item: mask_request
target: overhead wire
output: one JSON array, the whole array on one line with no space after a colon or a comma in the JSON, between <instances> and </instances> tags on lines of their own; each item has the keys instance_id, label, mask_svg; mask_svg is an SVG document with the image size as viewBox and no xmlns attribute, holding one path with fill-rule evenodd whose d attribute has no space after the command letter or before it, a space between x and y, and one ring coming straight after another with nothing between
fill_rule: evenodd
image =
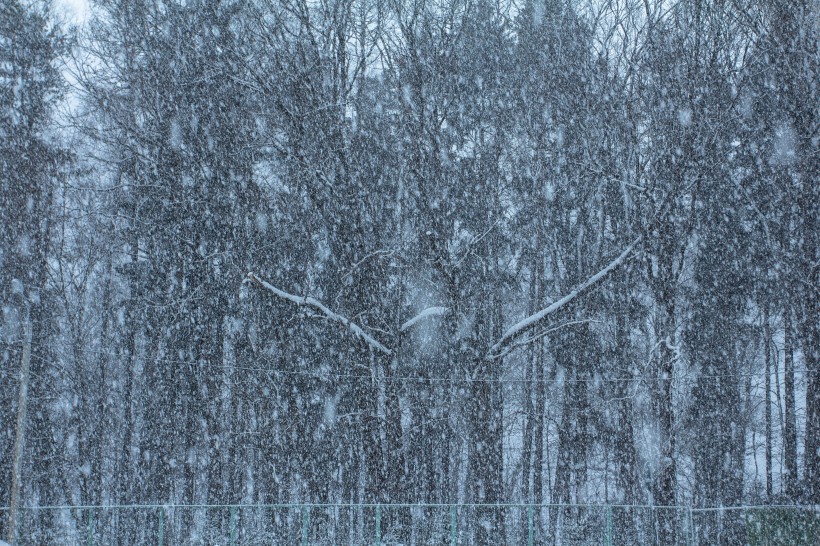
<instances>
[{"instance_id":1,"label":"overhead wire","mask_svg":"<svg viewBox=\"0 0 820 546\"><path fill-rule=\"evenodd\" d=\"M586 383L590 384L636 382L634 381L653 382L665 381L668 379L644 374L640 375L634 374L624 377L595 377L573 378L560 377L537 379L539 378L512 378L508 377L492 378L448 377L418 375L383 375L342 373L318 370L314 371L302 370L284 370L280 368L211 363L206 361L199 361L161 357L142 357L145 362L184 365L216 369L261 372L276 375L289 375L318 379L357 380L372 382L389 381L431 383L456 383L460 384L483 383L522 384L547 384ZM669 378L674 382L682 382L702 380L762 377L766 375L765 371L700 375L702 374L688 374ZM108 351L83 350L83 354L121 358L132 358L133 355ZM804 374L805 370L801 368L794 368L795 373ZM51 361L46 357L31 355L43 361ZM71 356L65 352L57 351L60 356Z\"/></svg>"}]
</instances>

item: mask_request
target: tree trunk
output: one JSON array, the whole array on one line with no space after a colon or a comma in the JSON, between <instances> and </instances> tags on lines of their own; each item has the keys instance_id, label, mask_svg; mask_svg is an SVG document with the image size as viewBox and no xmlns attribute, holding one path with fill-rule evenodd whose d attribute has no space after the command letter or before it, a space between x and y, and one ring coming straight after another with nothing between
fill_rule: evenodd
<instances>
[{"instance_id":1,"label":"tree trunk","mask_svg":"<svg viewBox=\"0 0 820 546\"><path fill-rule=\"evenodd\" d=\"M797 448L795 402L795 383L793 351L793 338L791 314L791 310L787 307L784 312L784 391L785 413L784 436L784 452L786 472L785 481L786 495L791 500L795 500L798 495L797 480L798 476L797 469Z\"/></svg>"},{"instance_id":2,"label":"tree trunk","mask_svg":"<svg viewBox=\"0 0 820 546\"><path fill-rule=\"evenodd\" d=\"M499 334L500 316L498 298L492 295L485 309L479 310L475 323L474 354L474 375L476 379L471 384L470 410L472 451L470 455L469 470L471 478L472 502L483 504L497 504L503 501L503 432L502 428L503 412L503 402L498 370L500 362L486 359L487 349L485 340ZM479 544L493 544L503 542L504 532L504 520L502 511L494 507L482 507L476 510L477 520L476 539Z\"/></svg>"},{"instance_id":3,"label":"tree trunk","mask_svg":"<svg viewBox=\"0 0 820 546\"><path fill-rule=\"evenodd\" d=\"M675 506L676 473L674 423L672 388L672 381L674 373L674 354L671 346L674 333L674 305L669 285L665 285L660 303L660 309L662 314L661 327L658 332L659 352L659 362L657 372L657 407L659 422L659 441L660 455L659 468L655 477L654 490L654 505L662 507ZM660 544L674 544L676 540L676 524L673 509L663 508L658 512Z\"/></svg>"},{"instance_id":4,"label":"tree trunk","mask_svg":"<svg viewBox=\"0 0 820 546\"><path fill-rule=\"evenodd\" d=\"M27 409L32 337L30 318L28 311L24 319L24 331L23 348L21 357L20 378L18 393L18 402L12 468L10 494L10 501L7 539L9 543L13 545L17 544L17 526L19 509L22 474L22 462L24 453L25 433L27 418Z\"/></svg>"},{"instance_id":5,"label":"tree trunk","mask_svg":"<svg viewBox=\"0 0 820 546\"><path fill-rule=\"evenodd\" d=\"M628 348L629 340L626 324L625 310L622 306L616 316L615 348L616 366L625 369L617 377L616 389L618 400L618 429L616 434L614 450L616 470L616 483L623 493L622 503L627 507L614 513L618 527L624 530L622 534L627 542L636 542L634 514L630 506L638 503L637 489L639 481L638 477L637 456L635 449L633 423L634 423L633 402L629 392L631 384L630 361Z\"/></svg>"},{"instance_id":6,"label":"tree trunk","mask_svg":"<svg viewBox=\"0 0 820 546\"><path fill-rule=\"evenodd\" d=\"M564 384L564 392L561 417L558 427L558 441L555 480L550 500L551 504L569 504L571 461L571 415L572 410L570 381ZM550 523L550 535L553 543L557 543L558 520L567 518L568 514L561 507L551 508ZM574 379L574 374L569 374L571 379Z\"/></svg>"},{"instance_id":7,"label":"tree trunk","mask_svg":"<svg viewBox=\"0 0 820 546\"><path fill-rule=\"evenodd\" d=\"M817 289L818 273L814 273L804 301L805 310L801 322L801 335L806 374L806 397L805 404L806 412L804 476L804 488L805 500L812 504L820 504L820 328L817 323L820 315L820 308ZM820 272L820 268L815 267L816 272Z\"/></svg>"},{"instance_id":8,"label":"tree trunk","mask_svg":"<svg viewBox=\"0 0 820 546\"><path fill-rule=\"evenodd\" d=\"M809 307L810 312L805 321L804 347L803 349L807 376L806 395L805 465L804 477L806 501L812 504L820 504L820 330L817 325L818 307L815 295L813 305Z\"/></svg>"},{"instance_id":9,"label":"tree trunk","mask_svg":"<svg viewBox=\"0 0 820 546\"><path fill-rule=\"evenodd\" d=\"M544 451L544 438L546 403L545 361L543 345L538 344L535 364L536 368L535 383L536 395L535 399L534 428L533 489L533 502L540 505L544 500L543 473Z\"/></svg>"},{"instance_id":10,"label":"tree trunk","mask_svg":"<svg viewBox=\"0 0 820 546\"><path fill-rule=\"evenodd\" d=\"M524 417L525 421L523 429L522 438L521 471L521 502L526 503L532 502L531 491L530 487L531 483L533 455L533 437L534 431L535 409L533 399L534 391L536 387L533 380L536 363L534 351L530 349L528 361L526 365L526 376L523 390L524 402Z\"/></svg>"},{"instance_id":11,"label":"tree trunk","mask_svg":"<svg viewBox=\"0 0 820 546\"><path fill-rule=\"evenodd\" d=\"M764 331L765 375L765 399L764 403L765 429L765 455L766 477L766 493L767 501L771 502L773 493L772 466L772 426L771 403L771 332L768 308L767 306L764 312Z\"/></svg>"},{"instance_id":12,"label":"tree trunk","mask_svg":"<svg viewBox=\"0 0 820 546\"><path fill-rule=\"evenodd\" d=\"M536 349L535 399L534 426L534 442L532 502L538 505L544 504L544 485L543 480L544 468L544 437L546 417L546 393L544 349L542 343L538 343ZM540 508L536 511L537 516L534 521L535 529L535 537L538 544L542 544L542 512ZM546 472L549 476L549 467Z\"/></svg>"},{"instance_id":13,"label":"tree trunk","mask_svg":"<svg viewBox=\"0 0 820 546\"><path fill-rule=\"evenodd\" d=\"M540 506L544 501L544 440L546 417L546 408L545 353L543 341L539 341L535 346L535 359L534 364L535 368L535 397L534 412L531 418L534 424L534 439L533 474L532 497L534 503ZM537 267L536 292L536 304L538 308L543 308L544 302L544 260L539 258ZM534 522L535 528L534 537L538 544L543 543L542 512L539 508ZM539 234L538 243L540 247L543 238ZM549 478L549 467L546 472Z\"/></svg>"},{"instance_id":14,"label":"tree trunk","mask_svg":"<svg viewBox=\"0 0 820 546\"><path fill-rule=\"evenodd\" d=\"M525 421L523 429L521 464L522 468L521 479L521 502L532 503L531 488L531 483L533 460L534 427L536 418L534 400L535 391L538 387L533 380L536 374L537 360L537 349L535 345L531 345L527 352L528 358L526 366L526 374L523 392L524 417ZM536 296L537 273L533 270L530 274L530 282L528 315L532 314L538 305L535 300ZM522 525L527 517L522 513Z\"/></svg>"}]
</instances>

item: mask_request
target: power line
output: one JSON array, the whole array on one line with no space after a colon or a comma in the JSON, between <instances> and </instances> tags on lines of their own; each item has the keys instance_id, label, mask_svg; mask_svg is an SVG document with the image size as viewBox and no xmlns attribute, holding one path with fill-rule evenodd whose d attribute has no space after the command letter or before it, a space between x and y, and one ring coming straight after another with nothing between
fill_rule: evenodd
<instances>
[{"instance_id":1,"label":"power line","mask_svg":"<svg viewBox=\"0 0 820 546\"><path fill-rule=\"evenodd\" d=\"M268 367L248 366L199 362L188 360L154 357L143 359L147 362L185 365L227 370L234 370L306 377L321 379L358 380L376 382L384 381L444 383L468 384L473 383L530 384L548 384L581 383L597 384L602 383L627 383L636 381L651 382L665 381L666 379L652 376L640 375L632 375L628 377L552 378L548 379L526 378L479 378L457 377L429 377L421 375L384 376L376 377L372 375L311 371L285 370ZM680 382L717 379L762 377L766 375L765 371L756 372L698 375L688 375L672 377L671 381ZM129 354L104 351L83 350L85 354L123 358L133 358ZM793 372L804 373L804 369L796 368ZM49 360L44 357L32 356L43 361ZM66 353L57 351L63 357Z\"/></svg>"},{"instance_id":2,"label":"power line","mask_svg":"<svg viewBox=\"0 0 820 546\"><path fill-rule=\"evenodd\" d=\"M258 503L238 504L220 503L140 503L118 504L36 505L20 506L22 510L32 511L75 510L161 510L188 509L226 509L231 508L252 510L293 509L313 508L317 509L340 508L374 508L379 507L385 509L408 508L494 508L498 509L511 508L568 508L572 507L603 510L607 508L655 510L673 510L697 512L709 512L769 510L790 510L816 512L819 508L815 505L780 504L694 507L687 505L662 505L607 503L537 503L515 502L489 503L376 503L330 502L324 503L302 502L285 502L281 503ZM0 511L8 511L9 507L0 505Z\"/></svg>"}]
</instances>

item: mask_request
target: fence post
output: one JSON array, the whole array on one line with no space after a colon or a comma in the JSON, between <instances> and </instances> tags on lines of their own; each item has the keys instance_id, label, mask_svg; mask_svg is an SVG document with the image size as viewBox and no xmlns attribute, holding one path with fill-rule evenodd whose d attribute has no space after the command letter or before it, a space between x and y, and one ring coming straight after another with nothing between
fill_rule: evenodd
<instances>
[{"instance_id":1,"label":"fence post","mask_svg":"<svg viewBox=\"0 0 820 546\"><path fill-rule=\"evenodd\" d=\"M93 546L93 509L88 507L88 519L87 542L87 546Z\"/></svg>"},{"instance_id":2,"label":"fence post","mask_svg":"<svg viewBox=\"0 0 820 546\"><path fill-rule=\"evenodd\" d=\"M307 546L308 542L309 513L309 509L308 505L302 505L302 546Z\"/></svg>"},{"instance_id":3,"label":"fence post","mask_svg":"<svg viewBox=\"0 0 820 546\"><path fill-rule=\"evenodd\" d=\"M158 534L158 546L163 546L164 530L164 508L160 507L159 511Z\"/></svg>"},{"instance_id":4,"label":"fence post","mask_svg":"<svg viewBox=\"0 0 820 546\"><path fill-rule=\"evenodd\" d=\"M15 516L20 519L18 519L12 529L8 530L10 531L9 538L13 541L12 544L16 545L20 543L20 537L23 536L23 532L22 525L24 521L23 510L19 510L18 514ZM2 540L2 536L0 536L0 540Z\"/></svg>"},{"instance_id":5,"label":"fence post","mask_svg":"<svg viewBox=\"0 0 820 546\"><path fill-rule=\"evenodd\" d=\"M527 542L528 546L533 546L534 540L534 536L533 513L533 507L531 503L528 507L528 540Z\"/></svg>"},{"instance_id":6,"label":"fence post","mask_svg":"<svg viewBox=\"0 0 820 546\"><path fill-rule=\"evenodd\" d=\"M232 506L230 512L230 524L229 522L230 530L230 546L235 546L235 542L236 534L235 536L236 524L236 506Z\"/></svg>"},{"instance_id":7,"label":"fence post","mask_svg":"<svg viewBox=\"0 0 820 546\"><path fill-rule=\"evenodd\" d=\"M375 511L375 545L380 546L381 536L381 506L377 504Z\"/></svg>"},{"instance_id":8,"label":"fence post","mask_svg":"<svg viewBox=\"0 0 820 546\"><path fill-rule=\"evenodd\" d=\"M457 517L457 509L455 505L451 505L451 524L450 528L451 532L451 546L456 546L456 539Z\"/></svg>"},{"instance_id":9,"label":"fence post","mask_svg":"<svg viewBox=\"0 0 820 546\"><path fill-rule=\"evenodd\" d=\"M612 506L607 504L606 515L606 527L605 542L606 546L612 546L613 540L612 517Z\"/></svg>"},{"instance_id":10,"label":"fence post","mask_svg":"<svg viewBox=\"0 0 820 546\"><path fill-rule=\"evenodd\" d=\"M695 542L694 535L695 537L694 528L694 524L692 507L691 506L688 508L689 518L689 545L694 546Z\"/></svg>"}]
</instances>

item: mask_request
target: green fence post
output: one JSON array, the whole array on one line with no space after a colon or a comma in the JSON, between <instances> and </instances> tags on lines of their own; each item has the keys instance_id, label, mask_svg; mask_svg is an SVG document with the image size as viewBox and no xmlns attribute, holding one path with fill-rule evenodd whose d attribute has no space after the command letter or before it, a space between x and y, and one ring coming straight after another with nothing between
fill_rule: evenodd
<instances>
[{"instance_id":1,"label":"green fence post","mask_svg":"<svg viewBox=\"0 0 820 546\"><path fill-rule=\"evenodd\" d=\"M232 506L230 512L230 546L235 546L236 532L235 534L236 528L236 506Z\"/></svg>"},{"instance_id":2,"label":"green fence post","mask_svg":"<svg viewBox=\"0 0 820 546\"><path fill-rule=\"evenodd\" d=\"M375 512L375 545L380 546L381 538L381 506L377 504Z\"/></svg>"},{"instance_id":3,"label":"green fence post","mask_svg":"<svg viewBox=\"0 0 820 546\"><path fill-rule=\"evenodd\" d=\"M606 515L606 523L605 546L612 546L613 540L612 517L612 506L607 504Z\"/></svg>"},{"instance_id":4,"label":"green fence post","mask_svg":"<svg viewBox=\"0 0 820 546\"><path fill-rule=\"evenodd\" d=\"M531 503L528 507L528 538L527 542L528 546L533 546L534 540L534 536L533 513L533 507Z\"/></svg>"},{"instance_id":5,"label":"green fence post","mask_svg":"<svg viewBox=\"0 0 820 546\"><path fill-rule=\"evenodd\" d=\"M456 539L457 517L457 509L455 505L451 505L451 546L456 546Z\"/></svg>"},{"instance_id":6,"label":"green fence post","mask_svg":"<svg viewBox=\"0 0 820 546\"><path fill-rule=\"evenodd\" d=\"M302 545L307 546L308 542L309 513L309 507L306 505L302 505Z\"/></svg>"},{"instance_id":7,"label":"green fence post","mask_svg":"<svg viewBox=\"0 0 820 546\"><path fill-rule=\"evenodd\" d=\"M88 546L93 546L93 509L88 507L88 521L87 542Z\"/></svg>"},{"instance_id":8,"label":"green fence post","mask_svg":"<svg viewBox=\"0 0 820 546\"><path fill-rule=\"evenodd\" d=\"M23 514L23 509L21 508L17 516L17 520L16 522L14 536L10 537L15 545L20 543L20 537L23 536L21 527L24 521Z\"/></svg>"},{"instance_id":9,"label":"green fence post","mask_svg":"<svg viewBox=\"0 0 820 546\"><path fill-rule=\"evenodd\" d=\"M694 524L692 508L691 505L688 510L689 520L689 545L694 546L695 542L694 537Z\"/></svg>"},{"instance_id":10,"label":"green fence post","mask_svg":"<svg viewBox=\"0 0 820 546\"><path fill-rule=\"evenodd\" d=\"M158 534L158 546L163 546L164 530L164 508L160 508L159 511Z\"/></svg>"}]
</instances>

